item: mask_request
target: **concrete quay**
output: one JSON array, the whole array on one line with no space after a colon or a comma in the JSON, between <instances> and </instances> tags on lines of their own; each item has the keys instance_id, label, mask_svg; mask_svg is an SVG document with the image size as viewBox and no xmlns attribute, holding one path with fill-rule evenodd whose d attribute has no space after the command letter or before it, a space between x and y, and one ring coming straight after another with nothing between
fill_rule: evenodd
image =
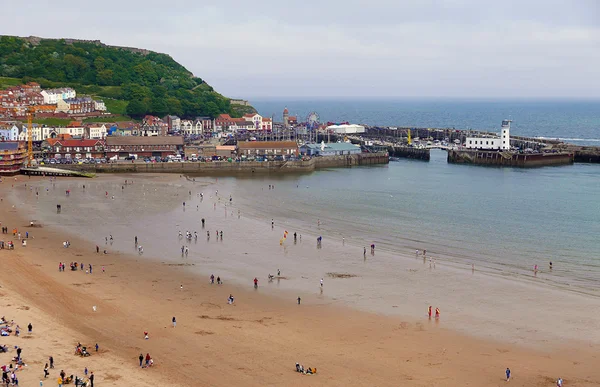
<instances>
[{"instance_id":1,"label":"concrete quay","mask_svg":"<svg viewBox=\"0 0 600 387\"><path fill-rule=\"evenodd\" d=\"M227 175L273 173L305 173L314 171L318 169L363 166L389 163L389 155L384 152L337 156L314 157L309 160L253 162L249 161L237 162L219 161L207 162L149 163L141 162L124 162L100 164L70 164L60 165L60 169L90 173L168 173L202 175Z\"/></svg>"},{"instance_id":2,"label":"concrete quay","mask_svg":"<svg viewBox=\"0 0 600 387\"><path fill-rule=\"evenodd\" d=\"M532 167L567 165L573 164L574 160L573 153L560 152L552 153L528 153L506 152L491 151L471 150L448 150L447 163L480 165L485 166L504 166L525 168Z\"/></svg>"}]
</instances>

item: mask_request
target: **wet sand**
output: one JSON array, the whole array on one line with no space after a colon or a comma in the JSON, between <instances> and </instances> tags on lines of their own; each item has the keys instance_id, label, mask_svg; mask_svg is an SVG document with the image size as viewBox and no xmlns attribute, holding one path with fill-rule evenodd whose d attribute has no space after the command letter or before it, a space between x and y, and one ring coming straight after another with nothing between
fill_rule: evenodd
<instances>
[{"instance_id":1,"label":"wet sand","mask_svg":"<svg viewBox=\"0 0 600 387\"><path fill-rule=\"evenodd\" d=\"M418 320L424 317L428 305L442 308L444 327L473 336L543 349L553 346L563 340L600 345L600 298L546 285L553 276L541 267L537 276L523 278L507 272L486 270L477 264L475 270L455 265L437 254L424 260L410 251L381 249L377 244L375 256L368 252L363 258L363 247L370 242L349 234L343 244L338 229L332 230L328 214L323 214L321 225L296 221L293 213L302 209L290 203L289 216L280 213L282 205L294 199L280 193L283 182L278 182L276 190L268 190L268 180L259 179L245 191L237 188L237 180L208 178L189 179L175 175L117 175L88 180L61 180L54 184L44 181L15 187L10 196L19 207L47 225L81 237L110 251L137 255L133 240L137 234L145 254L136 258L144 261L152 259L177 264L186 264L186 270L206 279L212 273L243 287L251 287L253 278L257 277L261 284L261 293L279 297L288 301L301 297L314 304L346 306L369 312ZM198 233L198 239L186 240L176 235L187 230ZM285 279L268 283L267 274L275 274L279 268ZM269 202L280 211L263 206L257 211L258 202ZM316 237L323 235L322 248L316 249ZM225 231L223 241L214 237L217 230ZM189 256L181 255L181 245L189 248ZM63 203L61 215L56 214L56 203ZM351 278L331 278L337 274L350 274ZM280 245L285 229L289 231L287 240ZM325 279L324 291L320 293L319 280ZM104 242L110 233L115 237L113 242ZM293 241L293 232L299 233L297 243ZM201 218L206 219L206 228L202 229ZM71 190L71 196L64 195L67 189ZM135 184L124 185L126 179Z\"/></svg>"},{"instance_id":2,"label":"wet sand","mask_svg":"<svg viewBox=\"0 0 600 387\"><path fill-rule=\"evenodd\" d=\"M15 251L1 251L5 272L1 290L5 316L23 326L33 320L34 331L30 338L11 336L5 343L16 343L24 348L23 355L29 366L18 374L22 385L37 385L46 359L52 353L57 361L57 367L46 383L52 386L60 369L81 375L85 365L96 373L96 385L156 385L333 385L496 386L505 384L503 377L506 366L513 370L512 386L551 386L557 377L563 377L566 386L600 386L600 372L595 365L598 353L596 345L564 340L536 350L517 345L467 336L445 327L443 309L441 321L384 315L355 310L326 300L318 294L303 296L301 305L296 304L295 298L281 299L263 280L257 292L228 280L222 286L210 285L206 275L199 276L195 261L154 260L147 257L115 252L111 247L108 255L96 254L94 244L51 225L30 229L22 210L5 200L0 205L1 225L32 232L33 238L25 249L18 245ZM95 273L57 272L58 261L93 263ZM101 352L83 360L71 354L77 341L100 345ZM139 352L152 354L156 367L146 370L136 368ZM297 361L306 366L317 367L318 375L302 376L293 371ZM0 187L2 198L6 196L13 182L6 180ZM227 305L226 298L231 292L236 298L235 305ZM62 248L62 241L69 239L73 245L68 249ZM177 316L177 328L170 327L172 316ZM0 354L1 361L8 364L9 354ZM336 281L347 280L326 278L326 287ZM218 254L218 250L212 248L202 254ZM143 340L144 330L149 331L150 340ZM213 261L227 258L215 255ZM96 205L90 202L89 209L93 211ZM106 234L99 230L99 240ZM30 309L17 309L20 304Z\"/></svg>"}]
</instances>

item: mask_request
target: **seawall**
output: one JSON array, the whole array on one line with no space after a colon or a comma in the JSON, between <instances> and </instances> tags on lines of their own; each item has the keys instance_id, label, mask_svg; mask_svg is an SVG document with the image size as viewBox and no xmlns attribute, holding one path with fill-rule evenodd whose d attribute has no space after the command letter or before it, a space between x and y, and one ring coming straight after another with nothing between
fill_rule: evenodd
<instances>
[{"instance_id":1,"label":"seawall","mask_svg":"<svg viewBox=\"0 0 600 387\"><path fill-rule=\"evenodd\" d=\"M391 146L387 148L390 156L394 157L414 159L429 161L430 159L430 150L425 148L416 148L405 146Z\"/></svg>"},{"instance_id":2,"label":"seawall","mask_svg":"<svg viewBox=\"0 0 600 387\"><path fill-rule=\"evenodd\" d=\"M389 164L389 155L385 152L337 156L315 157L305 161L300 160L296 161L234 162L221 161L207 162L156 163L134 162L125 162L101 164L72 164L60 165L58 168L91 173L169 173L203 175L222 174L280 173L311 172L317 169L347 167L381 164Z\"/></svg>"},{"instance_id":3,"label":"seawall","mask_svg":"<svg viewBox=\"0 0 600 387\"><path fill-rule=\"evenodd\" d=\"M507 152L487 151L463 150L459 151L455 150L449 150L447 159L448 163L468 164L490 166L503 166L520 167L524 168L529 167L536 167L562 165L566 165L573 164L575 156L571 153L521 153Z\"/></svg>"}]
</instances>

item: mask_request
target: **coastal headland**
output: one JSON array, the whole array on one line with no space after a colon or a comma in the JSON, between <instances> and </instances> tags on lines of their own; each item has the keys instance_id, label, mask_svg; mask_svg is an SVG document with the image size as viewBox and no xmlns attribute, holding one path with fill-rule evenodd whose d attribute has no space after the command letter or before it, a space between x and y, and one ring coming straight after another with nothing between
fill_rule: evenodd
<instances>
[{"instance_id":1,"label":"coastal headland","mask_svg":"<svg viewBox=\"0 0 600 387\"><path fill-rule=\"evenodd\" d=\"M63 181L73 186L71 205L59 181L57 190L47 179L18 177L4 180L0 187L0 219L4 228L30 234L27 246L1 251L5 270L0 295L5 317L24 327L33 321L34 332L3 338L11 349L0 356L7 365L16 345L22 347L27 366L17 372L22 386L37 385L49 355L55 358L55 367L44 384L52 385L61 369L67 373L82 376L84 366L95 373L95 385L132 386L266 386L359 386L366 385L389 386L505 386L504 371L509 366L513 371L512 386L552 386L557 377L563 377L566 386L600 386L600 370L596 367L598 352L597 345L566 340L546 343L540 349L516 345L490 334L488 339L462 334L446 327L444 309L440 319L394 317L352 309L327 298L328 287L336 287L336 281L355 281L359 288L362 279L328 275L324 291L303 293L300 306L296 301L297 294L278 295L278 286L268 286L263 276L258 290L252 290L249 279L256 274L248 268L248 285L226 279L223 285L210 284L200 264L183 259L153 258L151 250L144 255L135 254L134 242L120 240L126 236L114 232L115 244L130 245L131 253L119 251L98 231L94 242L81 237L82 233L68 233L61 225L62 217L43 214L49 221L36 223L39 227L29 227L37 196L31 186L39 187L47 202L65 202L63 211L99 211L108 205L83 190L115 190L114 178L105 174L106 180L83 189L80 182ZM134 175L135 187L143 185L174 191L188 191L188 186L176 187L177 178L169 175L152 176ZM219 202L207 197L201 205L210 228L223 227L221 211L207 211ZM203 254L208 260L230 264L226 254L207 248ZM246 247L237 242L236 234L226 234L225 244L243 255ZM94 265L93 273L67 270L71 261ZM77 342L92 348L92 357L84 358L73 355ZM294 371L295 362L318 369L316 375L304 376ZM146 369L139 368L139 353L152 355L154 366ZM179 245L173 229L164 228L164 242ZM100 229L91 216L89 223L75 225L81 230ZM204 182L195 189L211 190L211 182ZM67 272L58 272L58 262L66 262ZM228 305L226 299L232 293L236 303ZM295 273L282 274L282 284ZM268 238L255 240L256 245L266 244ZM171 325L172 316L177 316L177 327ZM18 241L11 235L3 235L4 239ZM69 248L62 247L65 240L72 242ZM120 174L118 188L124 178L132 178ZM99 352L93 351L95 343L99 344ZM144 331L149 332L149 340L144 339Z\"/></svg>"}]
</instances>

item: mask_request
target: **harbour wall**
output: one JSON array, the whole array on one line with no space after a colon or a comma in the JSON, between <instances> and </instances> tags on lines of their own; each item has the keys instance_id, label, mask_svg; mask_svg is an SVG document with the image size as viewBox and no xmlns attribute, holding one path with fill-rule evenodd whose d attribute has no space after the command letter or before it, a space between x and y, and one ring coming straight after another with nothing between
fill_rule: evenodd
<instances>
[{"instance_id":1,"label":"harbour wall","mask_svg":"<svg viewBox=\"0 0 600 387\"><path fill-rule=\"evenodd\" d=\"M100 164L62 164L57 168L90 173L172 173L179 174L212 175L267 173L277 173L310 172L319 169L384 164L389 163L389 155L385 152L378 153L367 153L351 155L336 156L314 157L309 160L250 162L252 161L236 162L220 161L204 162L159 163L131 162L124 162Z\"/></svg>"},{"instance_id":2,"label":"harbour wall","mask_svg":"<svg viewBox=\"0 0 600 387\"><path fill-rule=\"evenodd\" d=\"M430 150L425 148L416 148L404 146L389 146L388 151L389 155L393 157L405 158L422 160L426 161L430 161Z\"/></svg>"},{"instance_id":3,"label":"harbour wall","mask_svg":"<svg viewBox=\"0 0 600 387\"><path fill-rule=\"evenodd\" d=\"M467 164L490 166L501 166L520 167L524 168L531 167L537 167L563 165L573 164L575 156L571 153L520 153L508 152L486 151L464 150L459 151L455 150L449 150L447 159L448 163Z\"/></svg>"}]
</instances>

